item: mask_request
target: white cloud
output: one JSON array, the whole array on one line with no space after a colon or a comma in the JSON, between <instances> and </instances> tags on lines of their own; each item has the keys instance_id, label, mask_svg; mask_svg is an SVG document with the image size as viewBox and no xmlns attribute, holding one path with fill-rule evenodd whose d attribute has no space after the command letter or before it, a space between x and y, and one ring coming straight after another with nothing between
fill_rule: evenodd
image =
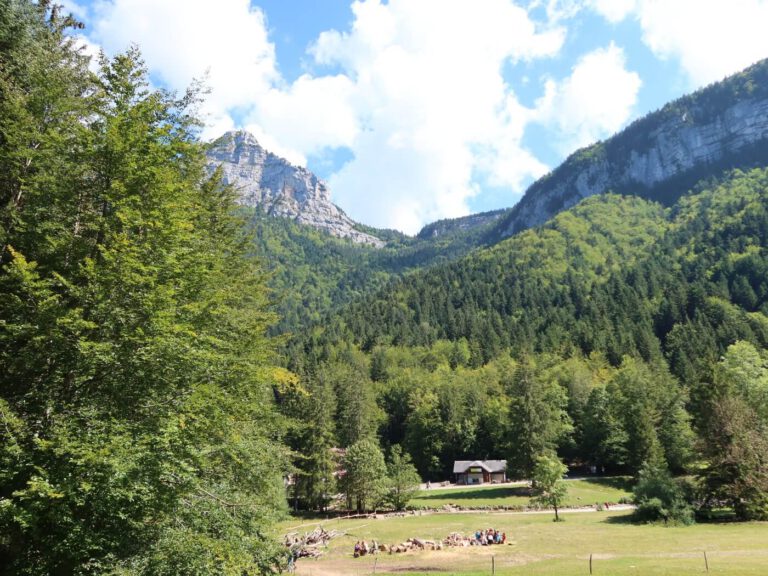
<instances>
[{"instance_id":1,"label":"white cloud","mask_svg":"<svg viewBox=\"0 0 768 576\"><path fill-rule=\"evenodd\" d=\"M427 221L468 213L468 200L479 192L479 181L510 189L510 204L525 182L548 169L521 144L527 123L539 121L574 133L574 142L600 135L626 119L629 92L621 51L613 47L584 60L565 83L551 86L547 105L534 112L522 106L501 73L506 65L558 56L567 30L557 22L573 12L577 0L550 1L546 7L551 19L548 25L535 24L527 10L510 0L485 0L481 2L381 0L365 0L352 3L354 20L348 30L323 32L310 50L317 70L288 83L279 75L274 46L269 38L265 15L246 0L220 0L215 4L201 0L104 0L91 7L92 40L101 44L109 54L125 49L131 41L139 44L153 76L175 89L183 90L193 78L207 75L212 92L205 106L209 127L203 136L212 137L232 128L244 127L252 131L265 147L301 165L308 155L318 155L339 147L349 148L352 158L329 179L335 201L357 221L414 232ZM589 110L600 113L593 123L586 117ZM558 111L557 107L573 112L571 118Z\"/></svg>"},{"instance_id":2,"label":"white cloud","mask_svg":"<svg viewBox=\"0 0 768 576\"><path fill-rule=\"evenodd\" d=\"M274 47L268 38L264 15L258 8L251 8L249 0L218 0L215 4L202 0L115 0L100 2L94 5L91 38L102 45L107 53L112 54L124 50L132 43L137 43L153 74L170 87L179 90L185 89L193 79L206 77L211 91L203 111L208 115L210 124L219 128L232 125L230 110L250 107L280 79L276 67Z\"/></svg>"},{"instance_id":3,"label":"white cloud","mask_svg":"<svg viewBox=\"0 0 768 576\"><path fill-rule=\"evenodd\" d=\"M522 115L515 116L514 95L500 73L505 62L527 61L557 54L564 40L564 29L538 30L526 11L506 0L487 0L481 3L393 0L386 5L375 0L353 3L354 23L349 32L329 31L321 34L312 51L317 63L339 66L354 83L352 101L360 122L360 132L352 146L354 159L329 181L340 204L355 218L380 226L396 226L413 233L425 221L468 213L467 200L478 193L477 172L495 183L519 188L523 180L541 173L547 168L520 147Z\"/></svg>"},{"instance_id":4,"label":"white cloud","mask_svg":"<svg viewBox=\"0 0 768 576\"><path fill-rule=\"evenodd\" d=\"M585 0L587 5L611 22L616 23L631 15L638 21L641 28L643 41L658 58L677 60L684 71L691 88L699 87L736 72L763 58L768 57L768 35L765 31L768 20L768 0Z\"/></svg>"},{"instance_id":5,"label":"white cloud","mask_svg":"<svg viewBox=\"0 0 768 576\"><path fill-rule=\"evenodd\" d=\"M617 23L623 20L632 13L636 7L637 0L588 0L588 4L596 11L612 23Z\"/></svg>"},{"instance_id":6,"label":"white cloud","mask_svg":"<svg viewBox=\"0 0 768 576\"><path fill-rule=\"evenodd\" d=\"M694 86L699 86L720 79L768 56L768 35L765 28L768 23L768 0L726 0L722 1L680 0L640 0L637 10L637 15L643 30L643 40L656 55L662 58L677 58Z\"/></svg>"},{"instance_id":7,"label":"white cloud","mask_svg":"<svg viewBox=\"0 0 768 576\"><path fill-rule=\"evenodd\" d=\"M595 50L582 57L574 67L569 77L559 83L553 80L547 82L544 95L536 104L536 109L533 115L536 120L552 128L558 135L558 149L563 154L612 134L621 128L631 116L641 84L641 79L637 73L626 70L624 51L612 43L607 48Z\"/></svg>"}]
</instances>

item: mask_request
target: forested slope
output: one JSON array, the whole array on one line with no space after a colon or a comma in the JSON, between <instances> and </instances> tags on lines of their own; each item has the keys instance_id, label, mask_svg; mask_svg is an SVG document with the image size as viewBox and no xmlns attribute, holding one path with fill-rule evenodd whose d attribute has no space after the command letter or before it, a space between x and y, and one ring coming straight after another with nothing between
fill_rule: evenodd
<instances>
[{"instance_id":1,"label":"forested slope","mask_svg":"<svg viewBox=\"0 0 768 576\"><path fill-rule=\"evenodd\" d=\"M456 260L484 244L489 231L502 213L498 212L439 222L428 226L417 237L409 237L395 231L360 227L369 233L385 240L386 246L378 248L333 237L326 233L282 218L271 217L258 210L241 209L254 233L253 252L271 273L268 283L273 290L279 319L272 330L277 334L299 332L355 299L383 287L394 279L411 272Z\"/></svg>"},{"instance_id":2,"label":"forested slope","mask_svg":"<svg viewBox=\"0 0 768 576\"><path fill-rule=\"evenodd\" d=\"M348 445L375 435L385 448L401 444L426 478L448 478L454 459L508 458L511 475L528 475L538 454L556 452L573 465L592 463L611 471L639 472L649 462L683 472L696 461L702 482L690 493L700 507L713 502L731 502L742 517L763 517L766 476L753 449L766 445L765 421L768 384L765 349L768 344L767 298L768 170L756 169L746 173L736 171L720 182L706 182L669 209L640 198L607 195L590 198L538 229L528 231L460 260L405 276L372 295L365 295L287 345L286 360L308 389L308 398L283 398L282 407L304 423L290 442L303 454L314 454L319 446ZM314 484L298 482L296 494L307 503L318 502ZM728 468L730 459L745 449L756 458L737 471ZM298 464L310 479L318 470L311 458ZM759 503L749 511L737 504L742 498Z\"/></svg>"},{"instance_id":3,"label":"forested slope","mask_svg":"<svg viewBox=\"0 0 768 576\"><path fill-rule=\"evenodd\" d=\"M465 339L479 347L477 362L486 362L502 349L545 351L605 352L615 363L625 354L639 354L649 359L659 348L677 354L676 334L691 322L709 320L711 329L704 331L717 339L719 352L731 336L762 340L761 315L768 293L765 277L766 205L768 190L764 169L746 173L734 172L722 183L684 198L671 209L634 197L609 195L591 198L538 229L527 231L462 261L404 278L391 287L350 306L342 316L351 336L364 348L380 342L422 346L439 339Z\"/></svg>"}]
</instances>

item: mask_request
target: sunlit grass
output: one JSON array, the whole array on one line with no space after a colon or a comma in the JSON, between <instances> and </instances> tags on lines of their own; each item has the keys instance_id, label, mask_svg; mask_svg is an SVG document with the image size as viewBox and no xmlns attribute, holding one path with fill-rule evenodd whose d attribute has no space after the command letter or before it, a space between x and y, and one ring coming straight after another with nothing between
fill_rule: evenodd
<instances>
[{"instance_id":1,"label":"sunlit grass","mask_svg":"<svg viewBox=\"0 0 768 576\"><path fill-rule=\"evenodd\" d=\"M570 576L589 574L589 555L593 554L593 573L609 575L676 575L705 574L704 552L706 551L710 574L741 576L765 574L768 561L768 523L736 523L700 524L689 527L670 527L632 524L629 520L631 512L576 512L564 514L565 522L555 523L549 513L418 513L406 516L323 521L321 525L347 534L333 540L321 560L299 560L297 573L319 575L371 574L376 562L376 573L421 574L429 572L467 576L491 573L492 557L498 575L557 575ZM484 547L450 548L441 551L419 552L351 558L355 541L363 539L393 545L409 538L441 539L453 532L469 534L480 528L490 527L506 532L510 545ZM310 530L321 523L295 521L281 524L283 531L303 524L299 531Z\"/></svg>"},{"instance_id":2,"label":"sunlit grass","mask_svg":"<svg viewBox=\"0 0 768 576\"><path fill-rule=\"evenodd\" d=\"M486 487L473 487L449 489L439 489L421 490L409 505L414 508L438 508L447 505L470 507L527 507L530 502L530 491L526 485L495 485ZM598 503L617 503L623 498L631 498L629 479L625 477L616 477L612 478L601 478L567 481L568 493L564 506L589 506Z\"/></svg>"}]
</instances>

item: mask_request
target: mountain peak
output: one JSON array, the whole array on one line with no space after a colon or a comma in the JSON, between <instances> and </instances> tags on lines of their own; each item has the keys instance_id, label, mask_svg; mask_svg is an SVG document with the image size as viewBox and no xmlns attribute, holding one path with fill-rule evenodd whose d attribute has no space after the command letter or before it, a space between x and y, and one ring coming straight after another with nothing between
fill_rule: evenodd
<instances>
[{"instance_id":1,"label":"mountain peak","mask_svg":"<svg viewBox=\"0 0 768 576\"><path fill-rule=\"evenodd\" d=\"M245 130L233 130L225 133L220 137L214 141L214 146L220 143L230 143L235 146L245 145L259 147L257 148L262 148L256 137L251 133Z\"/></svg>"},{"instance_id":2,"label":"mountain peak","mask_svg":"<svg viewBox=\"0 0 768 576\"><path fill-rule=\"evenodd\" d=\"M306 168L295 166L288 161L264 149L253 135L246 131L241 130L227 132L211 144L207 154L207 167L210 173L221 166L224 181L234 186L238 190L240 203L247 206L260 208L269 215L289 218L299 223L315 227L341 238L347 238L355 242L380 246L384 244L380 239L357 230L353 221L339 208L331 202L329 190L324 182Z\"/></svg>"}]
</instances>

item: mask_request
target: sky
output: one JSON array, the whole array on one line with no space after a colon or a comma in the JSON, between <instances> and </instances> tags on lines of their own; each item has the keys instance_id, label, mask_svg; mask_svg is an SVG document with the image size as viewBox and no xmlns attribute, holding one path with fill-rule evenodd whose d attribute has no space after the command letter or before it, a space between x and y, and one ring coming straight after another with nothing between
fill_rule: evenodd
<instances>
[{"instance_id":1,"label":"sky","mask_svg":"<svg viewBox=\"0 0 768 576\"><path fill-rule=\"evenodd\" d=\"M738 71L768 56L768 0L85 0L63 0L63 4L86 25L81 40L88 50L114 55L134 43L140 47L154 85L183 92L193 79L205 78L210 91L202 110L207 125L200 137L209 141L232 129L248 129L269 150L315 172L328 182L333 201L358 222L413 234L428 222L514 205L533 181L551 170L577 149L606 137L671 100Z\"/></svg>"}]
</instances>

